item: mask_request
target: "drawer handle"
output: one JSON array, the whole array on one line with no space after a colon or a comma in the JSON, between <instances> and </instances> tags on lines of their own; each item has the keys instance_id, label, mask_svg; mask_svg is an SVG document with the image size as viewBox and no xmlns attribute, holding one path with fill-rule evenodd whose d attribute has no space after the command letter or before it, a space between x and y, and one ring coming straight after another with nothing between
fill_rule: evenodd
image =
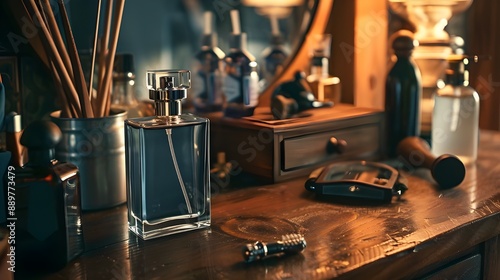
<instances>
[{"instance_id":1,"label":"drawer handle","mask_svg":"<svg viewBox=\"0 0 500 280\"><path fill-rule=\"evenodd\" d=\"M327 145L327 152L330 154L335 154L333 153L341 154L344 152L347 147L347 143L346 141L342 139L338 139L335 137L331 137L328 142Z\"/></svg>"}]
</instances>

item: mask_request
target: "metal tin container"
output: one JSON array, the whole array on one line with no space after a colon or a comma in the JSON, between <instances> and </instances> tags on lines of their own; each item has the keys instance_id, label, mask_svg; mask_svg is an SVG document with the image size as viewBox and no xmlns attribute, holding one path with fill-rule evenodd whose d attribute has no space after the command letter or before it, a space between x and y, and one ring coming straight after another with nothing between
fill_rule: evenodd
<instances>
[{"instance_id":1,"label":"metal tin container","mask_svg":"<svg viewBox=\"0 0 500 280\"><path fill-rule=\"evenodd\" d=\"M81 202L83 210L97 210L112 207L126 202L124 126L124 122L127 117L126 111L112 111L109 117L95 118L60 118L60 110L51 114L51 120L58 125L62 132L62 139L56 148L56 160L70 162L79 167L81 182Z\"/></svg>"}]
</instances>

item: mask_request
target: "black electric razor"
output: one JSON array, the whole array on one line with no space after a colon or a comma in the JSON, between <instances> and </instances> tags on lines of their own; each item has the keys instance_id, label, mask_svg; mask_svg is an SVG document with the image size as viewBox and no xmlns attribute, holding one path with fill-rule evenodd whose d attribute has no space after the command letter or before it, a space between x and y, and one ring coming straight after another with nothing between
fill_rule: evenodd
<instances>
[{"instance_id":1,"label":"black electric razor","mask_svg":"<svg viewBox=\"0 0 500 280\"><path fill-rule=\"evenodd\" d=\"M395 169L387 164L364 161L345 161L331 164L314 170L305 184L306 190L310 191L322 196L357 198L371 200L386 202L390 202L393 196L400 196L407 190L406 186L398 181L399 177L399 172Z\"/></svg>"}]
</instances>

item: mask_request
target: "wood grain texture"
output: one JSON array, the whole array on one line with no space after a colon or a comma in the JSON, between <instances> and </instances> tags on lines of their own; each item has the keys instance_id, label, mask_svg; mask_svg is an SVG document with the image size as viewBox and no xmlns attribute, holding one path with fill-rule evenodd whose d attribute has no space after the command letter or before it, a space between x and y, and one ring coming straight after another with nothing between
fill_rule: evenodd
<instances>
[{"instance_id":1,"label":"wood grain texture","mask_svg":"<svg viewBox=\"0 0 500 280\"><path fill-rule=\"evenodd\" d=\"M500 130L500 101L500 97L498 93L500 89L500 69L498 66L500 62L500 52L498 51L500 46L500 38L499 34L500 22L497 11L500 9L500 2L496 1L480 0L475 0L469 9L468 16L466 24L467 28L467 35L466 42L468 45L468 54L481 56L479 63L471 65L471 84L477 91L480 95L481 105L480 116L480 127L484 129Z\"/></svg>"},{"instance_id":2,"label":"wood grain texture","mask_svg":"<svg viewBox=\"0 0 500 280\"><path fill-rule=\"evenodd\" d=\"M499 279L498 262L500 223L500 165L498 159L500 151L500 134L482 131L479 158L475 166L469 168L464 182L454 189L439 190L426 170L417 170L403 173L409 189L400 200L394 199L389 205L354 201L320 199L305 191L303 178L270 185L254 186L238 185L229 190L216 190L212 198L212 228L155 239L145 242L128 233L126 226L126 207L120 207L105 211L86 213L84 217L84 227L88 251L58 272L47 275L34 275L49 279L150 279L154 278L165 279L328 279L337 277L341 279L411 279L435 271L440 263L453 260L480 246L486 246L485 262L487 266L484 270L490 279ZM304 234L308 247L299 255L270 258L264 261L250 264L244 263L241 251L244 245L257 240L274 241L280 239L281 235L294 232Z\"/></svg>"},{"instance_id":3,"label":"wood grain texture","mask_svg":"<svg viewBox=\"0 0 500 280\"><path fill-rule=\"evenodd\" d=\"M484 246L485 254L484 252L485 257L484 268L484 279L497 279L500 274L500 235L495 237L485 242Z\"/></svg>"}]
</instances>

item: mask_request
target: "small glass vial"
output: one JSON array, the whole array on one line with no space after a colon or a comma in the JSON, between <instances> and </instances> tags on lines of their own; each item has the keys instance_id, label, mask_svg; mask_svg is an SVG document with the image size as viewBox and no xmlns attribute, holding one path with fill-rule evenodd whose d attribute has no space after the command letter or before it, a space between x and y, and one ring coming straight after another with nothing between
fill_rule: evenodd
<instances>
[{"instance_id":1,"label":"small glass vial","mask_svg":"<svg viewBox=\"0 0 500 280\"><path fill-rule=\"evenodd\" d=\"M22 133L22 127L21 116L15 112L11 112L5 116L5 136L6 150L11 152L12 156L10 164L17 167L22 167L27 161L27 152L24 146L20 145L20 140Z\"/></svg>"},{"instance_id":2,"label":"small glass vial","mask_svg":"<svg viewBox=\"0 0 500 280\"><path fill-rule=\"evenodd\" d=\"M34 121L27 126L20 139L21 144L27 148L29 160L23 167L11 170L11 174L15 174L15 188L9 191L15 192L16 202L15 212L16 236L16 260L30 268L36 267L40 269L60 269L84 251L84 240L81 217L80 183L79 170L74 164L55 161L55 147L61 139L62 133L57 125L49 121ZM7 219L12 218L8 214Z\"/></svg>"},{"instance_id":3,"label":"small glass vial","mask_svg":"<svg viewBox=\"0 0 500 280\"><path fill-rule=\"evenodd\" d=\"M334 77L329 74L329 61L332 37L331 34L316 34L312 36L311 59L311 63L310 74L305 78L310 85L312 91L318 101L330 101L336 104L341 102L341 86L339 77Z\"/></svg>"},{"instance_id":4,"label":"small glass vial","mask_svg":"<svg viewBox=\"0 0 500 280\"><path fill-rule=\"evenodd\" d=\"M204 14L205 23L201 49L195 56L197 62L197 70L193 76L193 86L191 91L193 92L193 105L197 113L202 113L222 111L224 100L222 88L223 76L223 61L225 54L221 49L217 47L217 37L215 32L212 32L213 21L211 12L207 11Z\"/></svg>"},{"instance_id":5,"label":"small glass vial","mask_svg":"<svg viewBox=\"0 0 500 280\"><path fill-rule=\"evenodd\" d=\"M129 229L143 239L148 239L181 232L203 228L210 226L209 136L209 120L189 114L181 114L181 101L187 97L187 90L190 86L191 76L190 72L186 70L160 70L147 72L147 81L150 98L154 100L156 116L125 120L126 167Z\"/></svg>"},{"instance_id":6,"label":"small glass vial","mask_svg":"<svg viewBox=\"0 0 500 280\"><path fill-rule=\"evenodd\" d=\"M438 156L446 153L455 155L460 158L465 165L476 162L477 156L479 137L479 95L473 88L469 86L468 73L465 66L471 63L470 58L462 55L453 55L448 58L449 67L446 71L446 84L437 90L434 97L435 104L434 105L432 121L432 153Z\"/></svg>"}]
</instances>

